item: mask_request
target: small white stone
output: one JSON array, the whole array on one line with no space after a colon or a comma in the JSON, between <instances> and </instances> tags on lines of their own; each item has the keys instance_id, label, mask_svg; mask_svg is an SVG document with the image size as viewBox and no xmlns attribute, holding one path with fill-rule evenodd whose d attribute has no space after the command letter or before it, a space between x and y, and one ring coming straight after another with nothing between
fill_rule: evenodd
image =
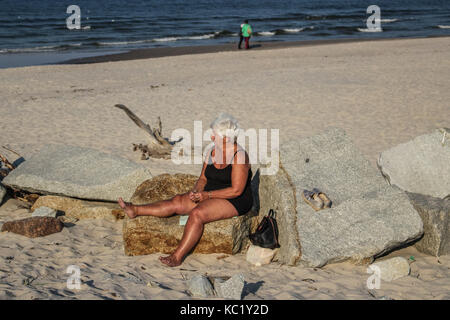
<instances>
[{"instance_id":1,"label":"small white stone","mask_svg":"<svg viewBox=\"0 0 450 320\"><path fill-rule=\"evenodd\" d=\"M275 254L277 249L273 249L263 248L258 246L252 245L249 246L246 256L246 260L250 263L256 266L260 266L262 265L269 264L273 258Z\"/></svg>"},{"instance_id":2,"label":"small white stone","mask_svg":"<svg viewBox=\"0 0 450 320\"><path fill-rule=\"evenodd\" d=\"M380 276L383 281L389 282L400 278L409 275L410 271L410 267L407 259L400 257L397 257L374 263L369 266L372 270L376 270L376 268L379 268Z\"/></svg>"}]
</instances>

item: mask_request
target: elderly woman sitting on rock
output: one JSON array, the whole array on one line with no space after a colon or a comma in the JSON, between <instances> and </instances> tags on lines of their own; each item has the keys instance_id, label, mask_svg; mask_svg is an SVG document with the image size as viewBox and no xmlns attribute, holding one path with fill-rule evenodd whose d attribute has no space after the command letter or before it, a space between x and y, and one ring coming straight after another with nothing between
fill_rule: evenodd
<instances>
[{"instance_id":1,"label":"elderly woman sitting on rock","mask_svg":"<svg viewBox=\"0 0 450 320\"><path fill-rule=\"evenodd\" d=\"M212 132L211 139L214 143L212 150L205 158L200 177L191 191L185 194L179 194L171 199L144 205L136 205L125 203L121 197L118 202L130 218L147 215L159 217L168 217L175 214L182 215L189 215L181 241L176 250L169 256L160 258L161 262L171 267L180 265L185 257L194 247L201 238L205 224L211 222L234 217L249 212L253 204L253 200L251 188L251 180L252 174L247 153L236 141L238 130L238 123L231 115L222 114L211 123Z\"/></svg>"}]
</instances>

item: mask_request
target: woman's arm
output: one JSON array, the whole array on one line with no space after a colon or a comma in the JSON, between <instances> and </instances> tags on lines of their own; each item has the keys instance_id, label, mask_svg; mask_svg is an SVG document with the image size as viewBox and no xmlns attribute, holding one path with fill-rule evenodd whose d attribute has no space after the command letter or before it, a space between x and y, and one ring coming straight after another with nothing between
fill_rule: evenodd
<instances>
[{"instance_id":1,"label":"woman's arm","mask_svg":"<svg viewBox=\"0 0 450 320\"><path fill-rule=\"evenodd\" d=\"M199 178L195 184L193 188L189 193L189 197L192 201L196 202L200 201L198 199L198 195L201 191L202 193L207 182L207 179L205 175L206 165L207 167L207 161L204 161L201 173Z\"/></svg>"},{"instance_id":2,"label":"woman's arm","mask_svg":"<svg viewBox=\"0 0 450 320\"><path fill-rule=\"evenodd\" d=\"M201 173L198 180L197 181L192 190L194 192L199 192L203 191L205 186L207 182L207 179L205 175L206 163L204 161Z\"/></svg>"}]
</instances>

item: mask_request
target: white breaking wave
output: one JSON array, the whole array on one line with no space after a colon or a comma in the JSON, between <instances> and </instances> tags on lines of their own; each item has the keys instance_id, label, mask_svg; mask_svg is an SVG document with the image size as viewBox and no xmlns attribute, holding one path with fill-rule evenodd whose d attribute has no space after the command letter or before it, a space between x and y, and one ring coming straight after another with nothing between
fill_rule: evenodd
<instances>
[{"instance_id":1,"label":"white breaking wave","mask_svg":"<svg viewBox=\"0 0 450 320\"><path fill-rule=\"evenodd\" d=\"M365 28L357 28L358 31L363 32L381 32L383 31L382 28L375 28L371 29Z\"/></svg>"},{"instance_id":2,"label":"white breaking wave","mask_svg":"<svg viewBox=\"0 0 450 320\"><path fill-rule=\"evenodd\" d=\"M172 41L176 41L180 38L172 37L165 37L167 38L163 38L153 39L153 41L160 42L167 42Z\"/></svg>"},{"instance_id":3,"label":"white breaking wave","mask_svg":"<svg viewBox=\"0 0 450 320\"><path fill-rule=\"evenodd\" d=\"M213 33L214 34L209 34L197 36L189 36L177 37L173 37L157 38L152 40L152 41L161 42L165 42L183 40L200 40L212 38L216 35Z\"/></svg>"},{"instance_id":4,"label":"white breaking wave","mask_svg":"<svg viewBox=\"0 0 450 320\"><path fill-rule=\"evenodd\" d=\"M62 45L54 46L42 46L29 48L25 48L5 49L0 49L0 53L32 53L45 52L56 51L64 47L77 47L82 45L82 43L78 43L74 44L69 44L61 46Z\"/></svg>"},{"instance_id":5,"label":"white breaking wave","mask_svg":"<svg viewBox=\"0 0 450 320\"><path fill-rule=\"evenodd\" d=\"M397 19L381 19L380 21L383 23L389 23L394 22L399 20Z\"/></svg>"},{"instance_id":6,"label":"white breaking wave","mask_svg":"<svg viewBox=\"0 0 450 320\"><path fill-rule=\"evenodd\" d=\"M263 32L259 32L256 34L263 36L271 36L275 35L275 32L265 31Z\"/></svg>"},{"instance_id":7,"label":"white breaking wave","mask_svg":"<svg viewBox=\"0 0 450 320\"><path fill-rule=\"evenodd\" d=\"M291 28L281 29L285 32L291 33L295 33L300 32L306 29L310 29L310 30L314 29L314 26L308 26L310 27L295 28Z\"/></svg>"},{"instance_id":8,"label":"white breaking wave","mask_svg":"<svg viewBox=\"0 0 450 320\"><path fill-rule=\"evenodd\" d=\"M445 29L450 29L450 26L444 25L438 25L438 28Z\"/></svg>"},{"instance_id":9,"label":"white breaking wave","mask_svg":"<svg viewBox=\"0 0 450 320\"><path fill-rule=\"evenodd\" d=\"M144 40L129 41L117 42L99 42L99 45L104 46L126 45L133 44L137 44L155 42L169 42L181 40L200 40L212 38L219 32L214 33L216 34L209 34L197 36L172 37L157 38Z\"/></svg>"},{"instance_id":10,"label":"white breaking wave","mask_svg":"<svg viewBox=\"0 0 450 320\"><path fill-rule=\"evenodd\" d=\"M283 31L291 33L295 33L303 31L306 28L295 28L289 29L289 28L287 29L282 29Z\"/></svg>"},{"instance_id":11,"label":"white breaking wave","mask_svg":"<svg viewBox=\"0 0 450 320\"><path fill-rule=\"evenodd\" d=\"M137 44L142 43L151 42L151 40L138 40L136 41L132 41L114 42L99 42L98 44L102 46L120 45Z\"/></svg>"},{"instance_id":12,"label":"white breaking wave","mask_svg":"<svg viewBox=\"0 0 450 320\"><path fill-rule=\"evenodd\" d=\"M180 39L197 40L207 39L211 38L215 36L215 34L207 34L205 35L197 36L181 37Z\"/></svg>"}]
</instances>

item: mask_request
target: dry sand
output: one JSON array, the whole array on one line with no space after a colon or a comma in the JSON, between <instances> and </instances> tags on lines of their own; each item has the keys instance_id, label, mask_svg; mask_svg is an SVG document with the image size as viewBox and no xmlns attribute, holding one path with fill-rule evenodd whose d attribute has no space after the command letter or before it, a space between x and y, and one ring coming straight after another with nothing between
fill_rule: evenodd
<instances>
[{"instance_id":1,"label":"dry sand","mask_svg":"<svg viewBox=\"0 0 450 320\"><path fill-rule=\"evenodd\" d=\"M381 151L438 127L450 127L450 43L447 38L432 38L349 43L267 50L212 53L84 65L39 66L0 70L0 144L11 148L27 158L47 143L63 143L93 148L116 154L148 166L154 175L166 172L185 172L198 173L198 166L176 166L164 160L140 160L140 154L131 152L131 143L146 142L145 134L130 121L122 111L112 107L116 103L124 103L144 120L153 123L159 115L163 122L163 131L167 136L176 128L193 129L194 120L202 120L205 128L221 110L236 115L244 128L280 128L280 142L315 134L330 126L343 127L374 166ZM387 297L395 299L450 299L450 255L437 258L424 255L409 247L392 253L383 259L393 256L415 257L411 275L389 283L382 282L381 289L368 291L366 267L340 263L317 269L284 266L274 262L267 266L253 267L246 262L243 254L223 258L219 255L190 255L181 267L167 268L158 261L159 254L139 257L126 257L123 252L120 223L104 220L82 220L61 232L38 240L7 233L0 233L0 298L32 299L36 298L125 299L189 299L185 279L199 273L230 276L243 271L247 283L244 299L369 299ZM27 209L21 208L17 200L9 199L0 208L0 223L30 216ZM66 270L69 265L78 265L81 269L82 286L80 291L66 289ZM2 151L11 161L17 158L12 154Z\"/></svg>"}]
</instances>

